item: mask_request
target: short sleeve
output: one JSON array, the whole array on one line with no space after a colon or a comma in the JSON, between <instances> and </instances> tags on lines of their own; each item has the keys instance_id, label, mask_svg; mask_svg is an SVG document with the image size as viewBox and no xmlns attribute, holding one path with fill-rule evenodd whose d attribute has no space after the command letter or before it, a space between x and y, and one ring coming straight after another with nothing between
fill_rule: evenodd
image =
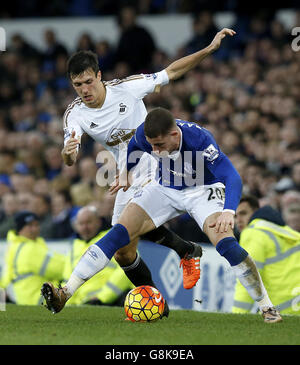
<instances>
[{"instance_id":1,"label":"short sleeve","mask_svg":"<svg viewBox=\"0 0 300 365\"><path fill-rule=\"evenodd\" d=\"M169 80L166 70L161 71L156 73L148 74L143 74L131 76L125 79L123 85L128 91L138 99L143 99L146 95L155 91L159 91L161 85L162 86L168 84Z\"/></svg>"},{"instance_id":2,"label":"short sleeve","mask_svg":"<svg viewBox=\"0 0 300 365\"><path fill-rule=\"evenodd\" d=\"M75 131L75 138L79 138L80 139L84 132L82 128L79 123L79 119L73 111L72 112L68 112L68 108L64 114L63 121L64 140L64 144L65 146L68 140L69 140L71 136L73 131Z\"/></svg>"}]
</instances>

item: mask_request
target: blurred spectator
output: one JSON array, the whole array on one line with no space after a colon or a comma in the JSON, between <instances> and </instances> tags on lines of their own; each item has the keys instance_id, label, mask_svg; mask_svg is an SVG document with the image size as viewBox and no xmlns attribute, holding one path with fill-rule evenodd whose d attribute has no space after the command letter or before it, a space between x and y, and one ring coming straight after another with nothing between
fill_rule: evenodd
<instances>
[{"instance_id":1,"label":"blurred spectator","mask_svg":"<svg viewBox=\"0 0 300 365\"><path fill-rule=\"evenodd\" d=\"M293 190L289 190L284 193L281 197L280 201L280 205L283 217L288 225L295 230L299 232L300 232L300 191Z\"/></svg>"},{"instance_id":2,"label":"blurred spectator","mask_svg":"<svg viewBox=\"0 0 300 365\"><path fill-rule=\"evenodd\" d=\"M98 56L99 61L99 65L102 72L106 72L112 70L113 70L115 62L115 56L114 51L111 46L107 40L97 41L95 48L95 52Z\"/></svg>"},{"instance_id":3,"label":"blurred spectator","mask_svg":"<svg viewBox=\"0 0 300 365\"><path fill-rule=\"evenodd\" d=\"M11 189L11 185L9 176L5 175L0 175L0 196L2 199L4 195L8 193Z\"/></svg>"},{"instance_id":4,"label":"blurred spectator","mask_svg":"<svg viewBox=\"0 0 300 365\"><path fill-rule=\"evenodd\" d=\"M94 159L90 157L86 157L81 159L79 163L79 169L80 181L72 186L70 190L71 197L72 195L72 200L75 205L83 206L88 204L92 202L94 197L93 194L93 188L96 182L97 166Z\"/></svg>"},{"instance_id":5,"label":"blurred spectator","mask_svg":"<svg viewBox=\"0 0 300 365\"><path fill-rule=\"evenodd\" d=\"M122 8L117 19L121 32L116 51L116 62L123 62L127 63L130 69L130 73L146 72L151 70L151 64L153 55L155 51L155 43L150 33L143 27L136 23L136 10L132 7L127 6Z\"/></svg>"},{"instance_id":6,"label":"blurred spectator","mask_svg":"<svg viewBox=\"0 0 300 365\"><path fill-rule=\"evenodd\" d=\"M296 203L292 203L285 207L282 212L284 218L287 224L288 225L295 230L299 232L300 232L300 202L294 202Z\"/></svg>"},{"instance_id":7,"label":"blurred spectator","mask_svg":"<svg viewBox=\"0 0 300 365\"><path fill-rule=\"evenodd\" d=\"M248 41L250 40L254 40L266 38L269 36L269 32L267 20L263 17L263 16L260 15L253 17L250 20L250 31L248 37Z\"/></svg>"},{"instance_id":8,"label":"blurred spectator","mask_svg":"<svg viewBox=\"0 0 300 365\"><path fill-rule=\"evenodd\" d=\"M12 193L7 193L2 196L2 208L0 214L0 237L1 239L5 239L7 235L7 232L15 227L14 215L18 210L18 202L16 196Z\"/></svg>"},{"instance_id":9,"label":"blurred spectator","mask_svg":"<svg viewBox=\"0 0 300 365\"><path fill-rule=\"evenodd\" d=\"M292 172L291 177L292 177L293 187L299 191L300 191L300 160L294 164L292 168ZM299 151L299 148L298 149Z\"/></svg>"},{"instance_id":10,"label":"blurred spectator","mask_svg":"<svg viewBox=\"0 0 300 365\"><path fill-rule=\"evenodd\" d=\"M32 45L27 42L26 41L20 33L17 33L12 36L11 40L11 44L9 48L10 51L17 53L19 57L23 57L26 59L30 59L35 58L40 59L41 55Z\"/></svg>"},{"instance_id":11,"label":"blurred spectator","mask_svg":"<svg viewBox=\"0 0 300 365\"><path fill-rule=\"evenodd\" d=\"M16 196L18 207L18 211L29 210L29 211L33 211L34 201L33 202L34 196L31 192L25 191L24 192L20 192L16 194Z\"/></svg>"},{"instance_id":12,"label":"blurred spectator","mask_svg":"<svg viewBox=\"0 0 300 365\"><path fill-rule=\"evenodd\" d=\"M287 190L281 197L280 202L280 206L281 210L285 209L288 206L293 203L300 203L300 192L295 190Z\"/></svg>"},{"instance_id":13,"label":"blurred spectator","mask_svg":"<svg viewBox=\"0 0 300 365\"><path fill-rule=\"evenodd\" d=\"M97 205L98 212L100 217L101 217L103 225L103 229L107 229L111 227L111 221L113 213L113 209L115 200L115 195L111 195L107 190L102 196L100 200Z\"/></svg>"},{"instance_id":14,"label":"blurred spectator","mask_svg":"<svg viewBox=\"0 0 300 365\"><path fill-rule=\"evenodd\" d=\"M63 91L68 89L69 87L69 81L66 74L67 66L66 68L67 62L67 55L65 54L59 54L56 59L55 68L55 72L54 79L52 83L54 89L58 91ZM52 119L50 115L49 119Z\"/></svg>"},{"instance_id":15,"label":"blurred spectator","mask_svg":"<svg viewBox=\"0 0 300 365\"><path fill-rule=\"evenodd\" d=\"M37 179L33 187L33 191L35 194L39 194L46 195L50 193L50 185L49 181L45 178L41 178L43 179Z\"/></svg>"},{"instance_id":16,"label":"blurred spectator","mask_svg":"<svg viewBox=\"0 0 300 365\"><path fill-rule=\"evenodd\" d=\"M43 238L47 239L51 239L53 236L53 228L52 217L50 213L51 205L51 200L49 196L47 195L39 194L35 194L33 197L33 211L37 216L39 221L40 227L40 234Z\"/></svg>"},{"instance_id":17,"label":"blurred spectator","mask_svg":"<svg viewBox=\"0 0 300 365\"><path fill-rule=\"evenodd\" d=\"M58 239L59 238L69 238L74 232L71 221L72 219L72 201L69 193L65 191L61 191L53 194L51 201L51 211L52 215L53 231L52 238Z\"/></svg>"},{"instance_id":18,"label":"blurred spectator","mask_svg":"<svg viewBox=\"0 0 300 365\"><path fill-rule=\"evenodd\" d=\"M249 194L254 195L258 197L261 197L260 191L260 178L262 175L263 169L264 169L262 164L258 162L249 162L245 170L244 191Z\"/></svg>"},{"instance_id":19,"label":"blurred spectator","mask_svg":"<svg viewBox=\"0 0 300 365\"><path fill-rule=\"evenodd\" d=\"M65 262L65 256L57 253L49 252L46 244L40 233L38 218L34 213L27 211L21 211L15 217L15 230L10 230L7 235L8 246L6 251L4 271L2 277L2 283L5 289L9 301L21 305L36 305L41 304L41 296L40 292L42 284L46 281L53 280L58 284L62 279Z\"/></svg>"},{"instance_id":20,"label":"blurred spectator","mask_svg":"<svg viewBox=\"0 0 300 365\"><path fill-rule=\"evenodd\" d=\"M76 49L76 51L85 50L87 51L90 50L94 52L95 50L95 45L91 35L87 33L84 33L79 37Z\"/></svg>"},{"instance_id":21,"label":"blurred spectator","mask_svg":"<svg viewBox=\"0 0 300 365\"><path fill-rule=\"evenodd\" d=\"M46 29L44 32L44 38L46 46L46 51L45 51L43 56L44 60L44 67L49 67L54 68L58 56L63 55L68 56L68 52L64 45L61 44L57 39L55 32L51 29Z\"/></svg>"},{"instance_id":22,"label":"blurred spectator","mask_svg":"<svg viewBox=\"0 0 300 365\"><path fill-rule=\"evenodd\" d=\"M55 178L55 177L59 175L62 169L62 165L63 161L62 160L60 147L56 145L53 145L46 148L45 153L46 166L47 170L46 175L47 179L51 180Z\"/></svg>"},{"instance_id":23,"label":"blurred spectator","mask_svg":"<svg viewBox=\"0 0 300 365\"><path fill-rule=\"evenodd\" d=\"M185 53L188 54L194 53L206 47L212 40L215 36L218 30L214 22L212 13L208 11L203 11L196 15L193 20L193 34L192 38L188 42L185 47Z\"/></svg>"},{"instance_id":24,"label":"blurred spectator","mask_svg":"<svg viewBox=\"0 0 300 365\"><path fill-rule=\"evenodd\" d=\"M16 172L17 173L13 173L10 177L10 181L12 186L12 189L17 193L24 193L31 192L33 188L35 179L36 178L32 175L28 174L24 174Z\"/></svg>"}]
</instances>

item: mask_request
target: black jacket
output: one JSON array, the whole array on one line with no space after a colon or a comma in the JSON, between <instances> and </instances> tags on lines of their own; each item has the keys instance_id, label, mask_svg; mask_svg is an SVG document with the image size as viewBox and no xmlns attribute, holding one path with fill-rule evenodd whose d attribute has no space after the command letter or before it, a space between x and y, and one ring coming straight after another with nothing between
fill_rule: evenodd
<instances>
[{"instance_id":1,"label":"black jacket","mask_svg":"<svg viewBox=\"0 0 300 365\"><path fill-rule=\"evenodd\" d=\"M254 212L249 221L249 224L252 220L257 219L263 219L265 220L281 226L283 226L286 224L283 219L279 211L276 210L270 206L265 206L261 208L260 208Z\"/></svg>"}]
</instances>

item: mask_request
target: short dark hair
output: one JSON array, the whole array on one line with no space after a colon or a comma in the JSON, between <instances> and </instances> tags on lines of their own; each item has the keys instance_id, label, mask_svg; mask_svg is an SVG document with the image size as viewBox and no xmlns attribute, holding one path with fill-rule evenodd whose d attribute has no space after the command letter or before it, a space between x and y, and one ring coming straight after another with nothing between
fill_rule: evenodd
<instances>
[{"instance_id":1,"label":"short dark hair","mask_svg":"<svg viewBox=\"0 0 300 365\"><path fill-rule=\"evenodd\" d=\"M17 213L16 213L14 218L15 222L15 225L17 233L19 233L24 227L25 226L33 222L34 221L39 221L38 217L35 213L28 211L21 211Z\"/></svg>"},{"instance_id":2,"label":"short dark hair","mask_svg":"<svg viewBox=\"0 0 300 365\"><path fill-rule=\"evenodd\" d=\"M70 78L79 75L85 71L90 68L95 72L95 75L97 75L99 68L98 56L93 52L91 51L82 51L84 50L77 52L70 57L67 63L67 69L68 77Z\"/></svg>"},{"instance_id":3,"label":"short dark hair","mask_svg":"<svg viewBox=\"0 0 300 365\"><path fill-rule=\"evenodd\" d=\"M144 130L145 136L149 137L150 138L155 138L159 136L165 136L176 124L173 116L167 109L161 108L156 108L151 111L150 111L146 117L144 125Z\"/></svg>"},{"instance_id":4,"label":"short dark hair","mask_svg":"<svg viewBox=\"0 0 300 365\"><path fill-rule=\"evenodd\" d=\"M255 196L251 195L243 195L241 199L240 200L240 204L244 202L248 203L252 209L256 210L259 209L259 201Z\"/></svg>"}]
</instances>

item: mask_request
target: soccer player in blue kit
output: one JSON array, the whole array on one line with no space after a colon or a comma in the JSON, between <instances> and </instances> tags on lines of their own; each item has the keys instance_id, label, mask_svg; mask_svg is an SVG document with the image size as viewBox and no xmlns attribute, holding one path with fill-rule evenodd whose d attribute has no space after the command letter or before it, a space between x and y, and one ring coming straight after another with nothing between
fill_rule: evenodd
<instances>
[{"instance_id":1,"label":"soccer player in blue kit","mask_svg":"<svg viewBox=\"0 0 300 365\"><path fill-rule=\"evenodd\" d=\"M228 261L237 277L253 299L257 302L265 322L274 323L282 320L279 311L275 308L270 300L259 273L254 262L248 253L238 243L233 234L235 212L240 200L242 189L242 182L238 173L226 155L222 152L209 131L196 124L174 119L172 115L167 109L157 108L148 113L144 123L138 127L135 134L129 142L127 154L127 167L111 188L112 193L122 189L126 191L130 185L130 173L136 166L143 153L152 154L158 161L157 179L144 187L142 191L137 193L122 213L116 225L99 241L90 247L82 257L72 274L69 280L73 291L87 280L105 267L114 254L116 250L127 245L132 239L148 232L175 217L186 212L191 215L206 234L220 255ZM70 291L67 283L66 291Z\"/></svg>"}]
</instances>

